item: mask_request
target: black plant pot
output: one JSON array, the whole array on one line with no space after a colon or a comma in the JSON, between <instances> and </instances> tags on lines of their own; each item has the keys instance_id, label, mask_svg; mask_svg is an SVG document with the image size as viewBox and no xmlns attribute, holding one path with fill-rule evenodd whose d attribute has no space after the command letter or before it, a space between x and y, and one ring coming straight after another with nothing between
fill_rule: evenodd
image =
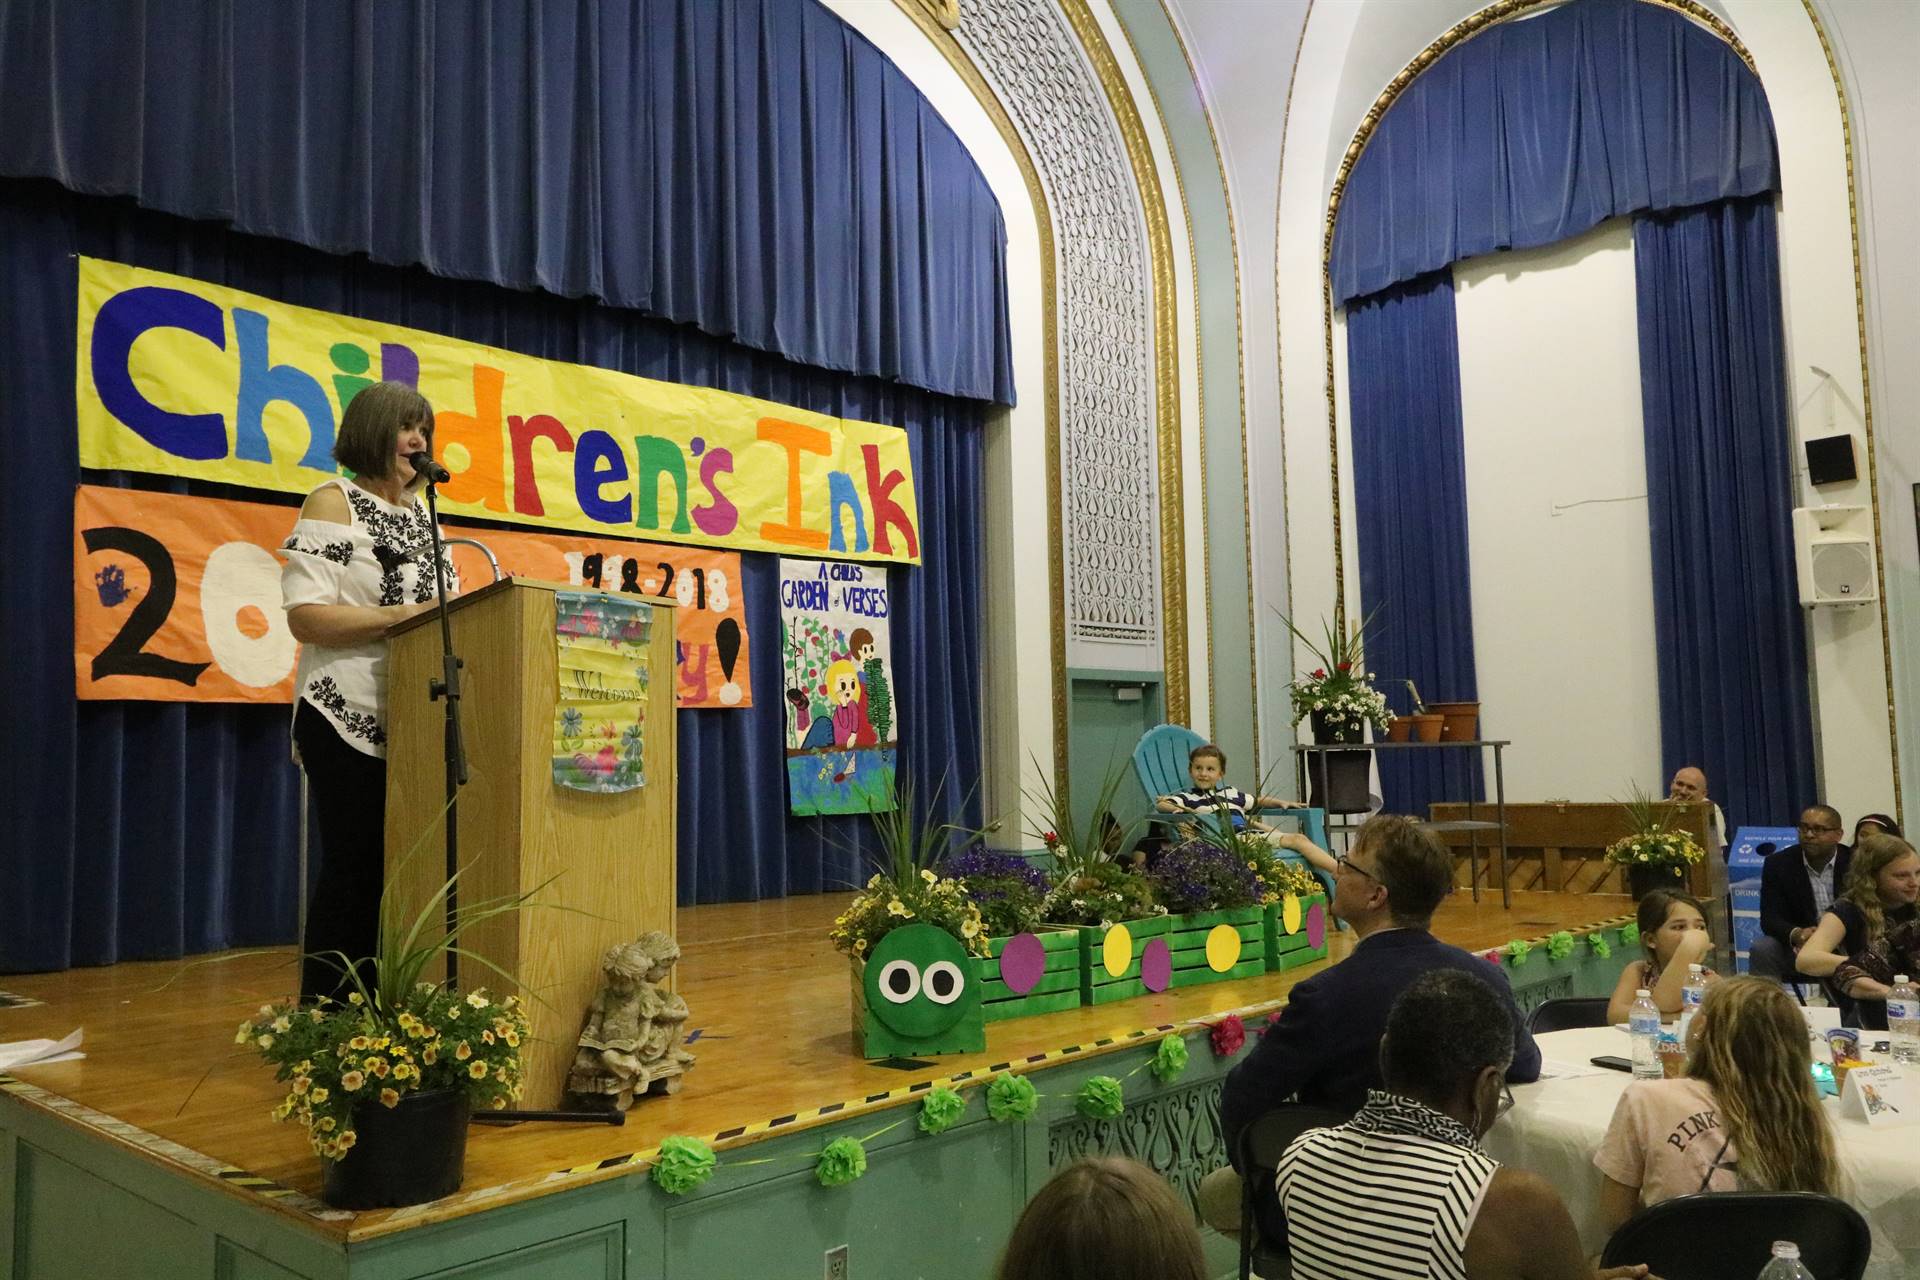
<instances>
[{"instance_id":1,"label":"black plant pot","mask_svg":"<svg viewBox=\"0 0 1920 1280\"><path fill-rule=\"evenodd\" d=\"M1669 865L1627 864L1627 877L1630 893L1636 901L1654 889L1671 889L1685 892L1686 887L1686 876L1684 867Z\"/></svg>"},{"instance_id":2,"label":"black plant pot","mask_svg":"<svg viewBox=\"0 0 1920 1280\"><path fill-rule=\"evenodd\" d=\"M354 1110L355 1144L340 1161L324 1161L323 1200L337 1208L362 1209L400 1207L436 1200L458 1191L464 1175L464 1158L471 1107L467 1095L450 1089L404 1095L396 1107L388 1108L375 1101L359 1103Z\"/></svg>"},{"instance_id":3,"label":"black plant pot","mask_svg":"<svg viewBox=\"0 0 1920 1280\"><path fill-rule=\"evenodd\" d=\"M1348 813L1365 812L1373 806L1370 792L1371 770L1371 750L1344 750L1310 754L1306 759L1311 805L1331 813Z\"/></svg>"},{"instance_id":4,"label":"black plant pot","mask_svg":"<svg viewBox=\"0 0 1920 1280\"><path fill-rule=\"evenodd\" d=\"M1364 741L1365 720L1357 715L1339 717L1324 711L1312 711L1310 715L1310 724L1315 744L1319 745L1357 743Z\"/></svg>"}]
</instances>

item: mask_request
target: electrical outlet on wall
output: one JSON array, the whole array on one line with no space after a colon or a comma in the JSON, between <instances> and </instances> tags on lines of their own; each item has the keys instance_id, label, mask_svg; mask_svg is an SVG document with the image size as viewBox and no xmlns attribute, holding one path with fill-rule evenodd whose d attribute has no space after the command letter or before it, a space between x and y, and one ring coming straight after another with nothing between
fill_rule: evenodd
<instances>
[{"instance_id":1,"label":"electrical outlet on wall","mask_svg":"<svg viewBox=\"0 0 1920 1280\"><path fill-rule=\"evenodd\" d=\"M824 1280L850 1280L849 1245L843 1244L825 1251Z\"/></svg>"}]
</instances>

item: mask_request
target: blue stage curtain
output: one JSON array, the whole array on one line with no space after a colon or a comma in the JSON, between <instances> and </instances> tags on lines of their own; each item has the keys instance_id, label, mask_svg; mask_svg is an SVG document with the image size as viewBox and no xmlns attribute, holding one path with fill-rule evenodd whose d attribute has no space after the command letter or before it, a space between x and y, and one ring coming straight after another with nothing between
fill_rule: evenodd
<instances>
[{"instance_id":1,"label":"blue stage curtain","mask_svg":"<svg viewBox=\"0 0 1920 1280\"><path fill-rule=\"evenodd\" d=\"M416 3L256 0L9 0L0 13L0 175L51 177L72 191L133 196L146 207L373 261L645 310L809 366L892 379L950 395L1013 403L1001 210L966 148L896 66L816 0L420 0Z\"/></svg>"},{"instance_id":2,"label":"blue stage curtain","mask_svg":"<svg viewBox=\"0 0 1920 1280\"><path fill-rule=\"evenodd\" d=\"M1705 203L1776 190L1778 179L1772 120L1761 84L1728 45L1678 12L1638 0L1578 0L1540 16L1501 23L1451 50L1418 76L1390 107L1351 172L1336 224L1330 269L1338 304L1489 251L1554 244L1620 214Z\"/></svg>"},{"instance_id":3,"label":"blue stage curtain","mask_svg":"<svg viewBox=\"0 0 1920 1280\"><path fill-rule=\"evenodd\" d=\"M1776 219L1771 197L1759 197L1638 218L1635 225L1635 264L1663 754L1668 768L1702 765L1731 825L1786 822L1816 795L1804 628L1796 591L1789 414Z\"/></svg>"},{"instance_id":4,"label":"blue stage curtain","mask_svg":"<svg viewBox=\"0 0 1920 1280\"><path fill-rule=\"evenodd\" d=\"M0 599L0 646L9 666L0 694L6 745L0 800L9 828L0 853L0 971L52 969L293 940L298 777L288 759L289 708L74 700L71 493L82 480L269 501L288 499L214 485L79 470L74 411L75 253L179 273L319 309L411 326L526 353L743 393L904 427L912 449L921 517L923 565L892 570L894 671L906 769L921 779L947 778L949 801L967 793L979 778L981 654L978 624L983 406L887 382L813 370L636 313L340 257L133 208L130 202L73 195L45 182L0 179L0 386L7 388L9 429L0 432L0 545L7 573ZM709 902L835 889L863 880L872 831L864 819L790 819L786 813L775 557L742 555L755 703L750 710L681 711L679 876L682 902ZM979 824L978 798L955 819Z\"/></svg>"},{"instance_id":5,"label":"blue stage curtain","mask_svg":"<svg viewBox=\"0 0 1920 1280\"><path fill-rule=\"evenodd\" d=\"M1444 270L1361 299L1346 311L1356 513L1362 609L1374 619L1365 639L1365 661L1398 715L1413 710L1403 680L1413 680L1425 700L1446 701L1477 699L1457 335L1451 273ZM1466 751L1387 751L1376 753L1385 809L1425 816L1432 802L1479 795Z\"/></svg>"}]
</instances>

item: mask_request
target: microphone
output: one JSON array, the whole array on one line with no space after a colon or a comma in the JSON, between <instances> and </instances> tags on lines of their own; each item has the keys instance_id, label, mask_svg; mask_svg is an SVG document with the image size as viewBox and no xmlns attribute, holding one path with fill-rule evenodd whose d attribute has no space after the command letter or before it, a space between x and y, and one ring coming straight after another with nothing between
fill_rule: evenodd
<instances>
[{"instance_id":1,"label":"microphone","mask_svg":"<svg viewBox=\"0 0 1920 1280\"><path fill-rule=\"evenodd\" d=\"M424 478L430 483L443 483L451 480L450 472L444 467L433 459L432 455L425 451L417 451L406 456L416 475Z\"/></svg>"}]
</instances>

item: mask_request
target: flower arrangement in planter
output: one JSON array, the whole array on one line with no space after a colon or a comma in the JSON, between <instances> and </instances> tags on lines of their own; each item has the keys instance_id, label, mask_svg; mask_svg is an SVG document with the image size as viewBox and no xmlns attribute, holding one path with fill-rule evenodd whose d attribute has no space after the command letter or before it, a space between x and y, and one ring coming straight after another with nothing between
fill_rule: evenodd
<instances>
[{"instance_id":1,"label":"flower arrangement in planter","mask_svg":"<svg viewBox=\"0 0 1920 1280\"><path fill-rule=\"evenodd\" d=\"M1702 861L1706 852L1690 834L1671 828L1672 808L1633 783L1629 800L1621 803L1628 820L1629 832L1608 846L1603 856L1608 863L1624 867L1632 895L1637 899L1654 887L1684 888L1687 868Z\"/></svg>"},{"instance_id":2,"label":"flower arrangement in planter","mask_svg":"<svg viewBox=\"0 0 1920 1280\"><path fill-rule=\"evenodd\" d=\"M1375 609L1349 631L1339 630L1332 621L1323 622L1323 635L1319 643L1308 637L1290 619L1282 618L1290 631L1312 654L1319 665L1290 683L1289 691L1296 722L1309 718L1319 742L1359 742L1367 722L1383 732L1394 718L1382 693L1372 685L1375 675L1363 667L1363 636L1379 610Z\"/></svg>"},{"instance_id":3,"label":"flower arrangement in planter","mask_svg":"<svg viewBox=\"0 0 1920 1280\"><path fill-rule=\"evenodd\" d=\"M980 832L954 824L931 822L923 813L910 780L898 776L890 785L890 805L870 815L880 848L875 872L828 932L834 946L851 958L854 1036L858 1051L869 1057L978 1051L986 1046L976 959L991 955L982 911L962 881L937 869L957 840L977 840ZM938 805L941 791L936 787L929 809Z\"/></svg>"},{"instance_id":4,"label":"flower arrangement in planter","mask_svg":"<svg viewBox=\"0 0 1920 1280\"><path fill-rule=\"evenodd\" d=\"M987 937L988 955L975 960L982 986L984 1013L988 1022L1079 1006L1078 933L1040 924L1052 882L1046 871L1019 854L972 848L951 856L941 866L942 873L961 882L980 911Z\"/></svg>"},{"instance_id":5,"label":"flower arrangement in planter","mask_svg":"<svg viewBox=\"0 0 1920 1280\"><path fill-rule=\"evenodd\" d=\"M344 1002L326 999L306 1008L292 1001L266 1005L239 1026L234 1043L252 1046L287 1086L286 1097L271 1111L275 1119L301 1123L315 1152L323 1158L325 1200L341 1208L397 1207L440 1198L457 1190L463 1177L466 1127L473 1108L503 1108L522 1093L521 1045L529 1036L529 1022L518 996L494 997L483 988L464 992L422 978L428 966L449 952L494 969L458 944L475 925L526 907L539 890L464 905L444 933L439 927L455 877L447 881L410 921L401 919L394 900L383 896L376 954L359 960L334 951L320 957L340 970L348 990Z\"/></svg>"},{"instance_id":6,"label":"flower arrangement in planter","mask_svg":"<svg viewBox=\"0 0 1920 1280\"><path fill-rule=\"evenodd\" d=\"M1181 986L1281 970L1325 956L1325 895L1319 883L1304 866L1288 859L1258 830L1235 831L1223 821L1200 822L1194 839L1165 855L1154 873L1157 894L1173 909L1183 912L1173 925L1174 985ZM1309 945L1306 924L1310 917L1318 921L1318 941Z\"/></svg>"},{"instance_id":7,"label":"flower arrangement in planter","mask_svg":"<svg viewBox=\"0 0 1920 1280\"><path fill-rule=\"evenodd\" d=\"M1029 805L1048 822L1045 828L1032 833L1044 844L1054 864L1053 886L1046 899L1042 917L1049 923L1074 928L1080 939L1080 993L1084 1004L1095 1004L1165 990L1170 982L1170 952L1164 941L1167 925L1166 909L1155 901L1148 878L1117 860L1129 847L1141 821L1123 827L1112 817L1126 767L1123 761L1109 767L1083 827L1076 828L1070 797L1051 784L1036 762L1041 781L1026 792Z\"/></svg>"}]
</instances>

